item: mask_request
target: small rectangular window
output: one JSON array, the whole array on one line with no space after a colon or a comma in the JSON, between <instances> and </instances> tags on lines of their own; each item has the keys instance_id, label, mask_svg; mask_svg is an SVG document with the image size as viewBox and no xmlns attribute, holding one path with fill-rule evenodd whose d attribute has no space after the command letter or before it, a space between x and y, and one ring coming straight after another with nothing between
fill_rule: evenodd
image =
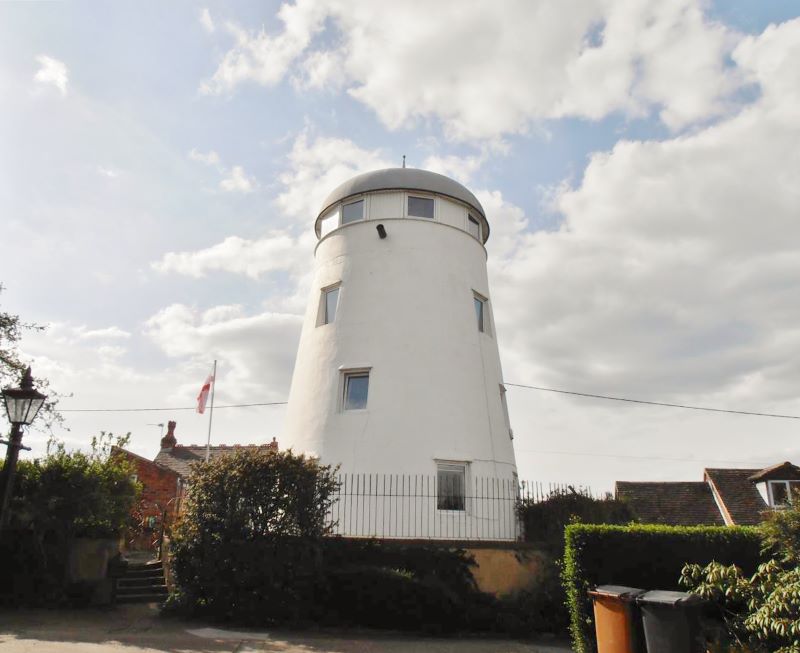
<instances>
[{"instance_id":1,"label":"small rectangular window","mask_svg":"<svg viewBox=\"0 0 800 653\"><path fill-rule=\"evenodd\" d=\"M434 218L434 200L431 198L408 196L408 217L418 217L432 219Z\"/></svg>"},{"instance_id":2,"label":"small rectangular window","mask_svg":"<svg viewBox=\"0 0 800 653\"><path fill-rule=\"evenodd\" d=\"M328 324L333 322L335 318L338 301L339 287L337 287L324 291L325 296L324 301L324 324Z\"/></svg>"},{"instance_id":3,"label":"small rectangular window","mask_svg":"<svg viewBox=\"0 0 800 653\"><path fill-rule=\"evenodd\" d=\"M360 200L342 205L342 213L341 224L344 225L357 221L362 220L364 216L364 200Z\"/></svg>"},{"instance_id":4,"label":"small rectangular window","mask_svg":"<svg viewBox=\"0 0 800 653\"><path fill-rule=\"evenodd\" d=\"M320 221L320 239L338 227L338 209L325 215Z\"/></svg>"},{"instance_id":5,"label":"small rectangular window","mask_svg":"<svg viewBox=\"0 0 800 653\"><path fill-rule=\"evenodd\" d=\"M437 509L444 510L464 511L466 502L466 464L462 463L439 463L437 466Z\"/></svg>"},{"instance_id":6,"label":"small rectangular window","mask_svg":"<svg viewBox=\"0 0 800 653\"><path fill-rule=\"evenodd\" d=\"M479 241L481 240L481 227L479 222L472 215L468 215L468 227L469 233Z\"/></svg>"},{"instance_id":7,"label":"small rectangular window","mask_svg":"<svg viewBox=\"0 0 800 653\"><path fill-rule=\"evenodd\" d=\"M486 300L476 294L474 296L474 306L476 314L478 328L479 332L485 332L485 304Z\"/></svg>"},{"instance_id":8,"label":"small rectangular window","mask_svg":"<svg viewBox=\"0 0 800 653\"><path fill-rule=\"evenodd\" d=\"M357 372L344 372L344 385L343 410L361 410L366 409L368 396L369 382L369 371L361 371Z\"/></svg>"}]
</instances>

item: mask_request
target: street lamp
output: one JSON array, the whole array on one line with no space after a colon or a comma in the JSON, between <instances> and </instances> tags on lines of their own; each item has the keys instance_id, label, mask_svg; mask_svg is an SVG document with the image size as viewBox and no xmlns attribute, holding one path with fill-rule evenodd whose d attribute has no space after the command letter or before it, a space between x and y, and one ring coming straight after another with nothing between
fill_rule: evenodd
<instances>
[{"instance_id":1,"label":"street lamp","mask_svg":"<svg viewBox=\"0 0 800 653\"><path fill-rule=\"evenodd\" d=\"M12 493L19 451L22 447L22 426L29 425L35 418L47 397L34 389L30 366L24 372L19 388L7 388L1 391L11 428L10 439L6 442L7 450L4 468L2 506L0 510L0 533L4 530L9 518L9 506Z\"/></svg>"}]
</instances>

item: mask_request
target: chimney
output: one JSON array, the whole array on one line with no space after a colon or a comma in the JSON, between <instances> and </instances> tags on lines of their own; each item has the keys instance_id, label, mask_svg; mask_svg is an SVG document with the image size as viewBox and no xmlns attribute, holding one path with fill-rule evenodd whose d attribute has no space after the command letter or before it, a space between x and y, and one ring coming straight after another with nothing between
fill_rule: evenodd
<instances>
[{"instance_id":1,"label":"chimney","mask_svg":"<svg viewBox=\"0 0 800 653\"><path fill-rule=\"evenodd\" d=\"M169 421L167 434L161 439L161 450L171 450L177 445L177 440L174 433L176 426L176 421Z\"/></svg>"}]
</instances>

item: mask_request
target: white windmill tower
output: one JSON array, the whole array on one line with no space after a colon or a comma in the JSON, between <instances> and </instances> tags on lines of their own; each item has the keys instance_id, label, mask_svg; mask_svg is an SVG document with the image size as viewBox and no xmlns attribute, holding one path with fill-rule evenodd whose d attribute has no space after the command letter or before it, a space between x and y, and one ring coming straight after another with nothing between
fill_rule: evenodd
<instances>
[{"instance_id":1,"label":"white windmill tower","mask_svg":"<svg viewBox=\"0 0 800 653\"><path fill-rule=\"evenodd\" d=\"M413 535L436 536L436 532L464 536L489 525L497 537L514 538L517 529L509 515L490 517L491 506L480 505L479 497L516 487L516 466L488 284L485 245L490 228L479 200L464 186L445 176L418 169L400 168L380 170L360 175L339 186L326 198L316 222L315 271L292 380L283 440L295 450L318 456L323 463L339 465L342 473L374 476L376 484L401 474L418 484L412 493L416 503L429 496L421 510L432 512L434 519L421 519Z\"/></svg>"}]
</instances>

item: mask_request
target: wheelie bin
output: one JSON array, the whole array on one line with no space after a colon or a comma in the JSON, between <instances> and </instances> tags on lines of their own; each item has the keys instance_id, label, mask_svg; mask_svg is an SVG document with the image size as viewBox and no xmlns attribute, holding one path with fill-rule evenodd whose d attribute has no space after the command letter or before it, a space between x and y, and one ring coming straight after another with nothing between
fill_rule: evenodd
<instances>
[{"instance_id":1,"label":"wheelie bin","mask_svg":"<svg viewBox=\"0 0 800 653\"><path fill-rule=\"evenodd\" d=\"M603 585L588 593L593 598L596 637L598 653L645 653L644 640L641 629L641 621L635 601L638 596L645 594L645 590L629 587L610 585Z\"/></svg>"},{"instance_id":2,"label":"wheelie bin","mask_svg":"<svg viewBox=\"0 0 800 653\"><path fill-rule=\"evenodd\" d=\"M636 601L641 610L647 653L703 653L705 649L704 634L700 619L706 602L698 596L682 592L668 591L651 591L637 597Z\"/></svg>"}]
</instances>

